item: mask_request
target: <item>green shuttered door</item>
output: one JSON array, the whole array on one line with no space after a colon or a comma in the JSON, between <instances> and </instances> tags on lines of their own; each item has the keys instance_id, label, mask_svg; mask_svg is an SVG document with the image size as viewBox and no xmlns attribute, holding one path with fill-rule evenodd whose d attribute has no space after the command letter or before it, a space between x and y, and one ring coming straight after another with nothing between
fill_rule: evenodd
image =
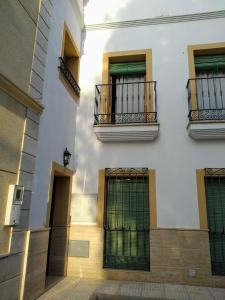
<instances>
[{"instance_id":1,"label":"green shuttered door","mask_svg":"<svg viewBox=\"0 0 225 300\"><path fill-rule=\"evenodd\" d=\"M108 268L142 270L149 270L150 265L149 256L149 217L148 182L148 177L138 178L112 178L108 177L107 181L105 221L105 237L104 260L104 267Z\"/></svg>"},{"instance_id":2,"label":"green shuttered door","mask_svg":"<svg viewBox=\"0 0 225 300\"><path fill-rule=\"evenodd\" d=\"M206 185L207 206L208 220L209 231L210 245L211 258L212 264L212 271L213 275L225 275L225 177L218 177L206 177L205 181Z\"/></svg>"}]
</instances>

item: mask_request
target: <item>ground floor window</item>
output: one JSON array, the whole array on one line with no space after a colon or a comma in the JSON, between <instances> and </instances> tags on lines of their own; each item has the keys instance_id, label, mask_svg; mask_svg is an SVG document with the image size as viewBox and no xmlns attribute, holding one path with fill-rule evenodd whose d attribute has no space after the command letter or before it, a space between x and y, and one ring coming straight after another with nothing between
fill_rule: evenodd
<instances>
[{"instance_id":1,"label":"ground floor window","mask_svg":"<svg viewBox=\"0 0 225 300\"><path fill-rule=\"evenodd\" d=\"M225 275L225 169L206 169L205 179L206 195L206 199L208 220L209 234L212 271L212 275Z\"/></svg>"},{"instance_id":2,"label":"ground floor window","mask_svg":"<svg viewBox=\"0 0 225 300\"><path fill-rule=\"evenodd\" d=\"M105 174L105 193L104 226L104 267L107 268L121 269L142 270L148 271L150 268L149 241L149 198L148 169L106 169Z\"/></svg>"}]
</instances>

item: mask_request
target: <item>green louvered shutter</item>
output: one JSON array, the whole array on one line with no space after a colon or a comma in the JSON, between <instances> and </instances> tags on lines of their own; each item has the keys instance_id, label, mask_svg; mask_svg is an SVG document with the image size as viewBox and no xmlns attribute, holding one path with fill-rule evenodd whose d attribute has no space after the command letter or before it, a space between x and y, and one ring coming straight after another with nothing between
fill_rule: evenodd
<instances>
[{"instance_id":1,"label":"green louvered shutter","mask_svg":"<svg viewBox=\"0 0 225 300\"><path fill-rule=\"evenodd\" d=\"M215 176L213 177L206 177L205 181L206 187L207 208L208 220L209 231L210 247L211 256L212 268L213 275L225 275L225 177L220 178Z\"/></svg>"},{"instance_id":2,"label":"green louvered shutter","mask_svg":"<svg viewBox=\"0 0 225 300\"><path fill-rule=\"evenodd\" d=\"M209 55L199 56L195 56L195 68L196 72L207 71L215 72L219 72L225 70L225 54L221 54L223 55Z\"/></svg>"},{"instance_id":3,"label":"green louvered shutter","mask_svg":"<svg viewBox=\"0 0 225 300\"><path fill-rule=\"evenodd\" d=\"M145 74L146 72L146 63L145 61L142 61L138 62L131 62L115 63L111 63L109 68L109 72L111 76L116 75L128 75L141 74Z\"/></svg>"},{"instance_id":4,"label":"green louvered shutter","mask_svg":"<svg viewBox=\"0 0 225 300\"><path fill-rule=\"evenodd\" d=\"M149 270L150 265L149 254L149 214L148 191L148 177L143 178L107 178L107 195L105 217L105 236L104 259L104 267L108 268L121 269L144 270Z\"/></svg>"}]
</instances>

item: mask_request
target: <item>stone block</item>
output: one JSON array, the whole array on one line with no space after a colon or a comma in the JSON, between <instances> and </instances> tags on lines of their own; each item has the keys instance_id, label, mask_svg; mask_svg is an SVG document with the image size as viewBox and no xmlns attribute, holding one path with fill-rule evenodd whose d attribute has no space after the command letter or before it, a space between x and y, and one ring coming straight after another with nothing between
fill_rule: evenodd
<instances>
[{"instance_id":1,"label":"stone block","mask_svg":"<svg viewBox=\"0 0 225 300\"><path fill-rule=\"evenodd\" d=\"M23 152L22 154L20 170L31 173L34 173L35 171L35 157L32 156L28 154Z\"/></svg>"},{"instance_id":2,"label":"stone block","mask_svg":"<svg viewBox=\"0 0 225 300\"><path fill-rule=\"evenodd\" d=\"M17 176L16 174L12 174L7 172L1 171L0 172L0 208L1 206L0 213L0 219L2 224L5 217L6 206L8 198L8 193L10 183L11 184L16 184Z\"/></svg>"},{"instance_id":3,"label":"stone block","mask_svg":"<svg viewBox=\"0 0 225 300\"><path fill-rule=\"evenodd\" d=\"M46 268L47 258L47 251L39 253L35 254L33 254L28 256L27 265L27 271L28 273L33 272L37 270L44 270L42 269Z\"/></svg>"},{"instance_id":4,"label":"stone block","mask_svg":"<svg viewBox=\"0 0 225 300\"><path fill-rule=\"evenodd\" d=\"M37 23L39 10L39 0L29 1L31 0L20 0L25 9L27 10L32 17L35 22Z\"/></svg>"},{"instance_id":5,"label":"stone block","mask_svg":"<svg viewBox=\"0 0 225 300\"><path fill-rule=\"evenodd\" d=\"M20 221L18 227L21 228L28 228L29 224L29 218L30 210L23 210L22 208L20 216Z\"/></svg>"},{"instance_id":6,"label":"stone block","mask_svg":"<svg viewBox=\"0 0 225 300\"><path fill-rule=\"evenodd\" d=\"M7 256L0 258L0 282L3 282L8 280L19 275L21 273L22 265L22 253L17 253L19 254L10 254Z\"/></svg>"},{"instance_id":7,"label":"stone block","mask_svg":"<svg viewBox=\"0 0 225 300\"><path fill-rule=\"evenodd\" d=\"M11 243L10 252L11 254L20 253L18 252L23 252L24 250L25 245L26 233L25 231L17 231L13 230Z\"/></svg>"},{"instance_id":8,"label":"stone block","mask_svg":"<svg viewBox=\"0 0 225 300\"><path fill-rule=\"evenodd\" d=\"M26 124L25 133L31 137L35 139L38 139L38 124L32 120L28 118L27 117Z\"/></svg>"},{"instance_id":9,"label":"stone block","mask_svg":"<svg viewBox=\"0 0 225 300\"><path fill-rule=\"evenodd\" d=\"M27 109L27 113L26 117L36 122L37 123L39 123L40 119L40 115L36 113L29 109Z\"/></svg>"},{"instance_id":10,"label":"stone block","mask_svg":"<svg viewBox=\"0 0 225 300\"><path fill-rule=\"evenodd\" d=\"M34 175L30 173L25 172L21 170L20 169L19 177L19 181L18 179L19 185L24 186L25 189L31 191L32 191L32 187Z\"/></svg>"},{"instance_id":11,"label":"stone block","mask_svg":"<svg viewBox=\"0 0 225 300\"><path fill-rule=\"evenodd\" d=\"M0 90L0 118L1 122L0 129L0 135L1 139L0 148L0 169L5 170L16 173L18 169L20 159L21 149L23 137L24 125L26 112L26 108L22 105L6 94Z\"/></svg>"},{"instance_id":12,"label":"stone block","mask_svg":"<svg viewBox=\"0 0 225 300\"><path fill-rule=\"evenodd\" d=\"M42 0L42 5L44 5L44 6L48 12L51 17L52 11L52 5L50 1L48 0Z\"/></svg>"},{"instance_id":13,"label":"stone block","mask_svg":"<svg viewBox=\"0 0 225 300\"><path fill-rule=\"evenodd\" d=\"M5 300L14 300L19 298L19 290L20 280L20 276L18 276L6 281L0 283L0 299Z\"/></svg>"},{"instance_id":14,"label":"stone block","mask_svg":"<svg viewBox=\"0 0 225 300\"><path fill-rule=\"evenodd\" d=\"M51 18L51 17L48 11L43 4L42 6L41 4L40 14L43 19L50 28Z\"/></svg>"},{"instance_id":15,"label":"stone block","mask_svg":"<svg viewBox=\"0 0 225 300\"><path fill-rule=\"evenodd\" d=\"M48 247L48 243L49 231L45 230L43 231L33 231L31 232L29 248L29 255L33 255L36 253L41 253L47 251Z\"/></svg>"},{"instance_id":16,"label":"stone block","mask_svg":"<svg viewBox=\"0 0 225 300\"><path fill-rule=\"evenodd\" d=\"M22 207L23 210L29 210L30 208L31 200L32 192L27 190L25 190L24 193L24 195Z\"/></svg>"},{"instance_id":17,"label":"stone block","mask_svg":"<svg viewBox=\"0 0 225 300\"><path fill-rule=\"evenodd\" d=\"M23 151L31 155L36 156L37 152L37 141L30 137L26 135L24 135L24 140Z\"/></svg>"},{"instance_id":18,"label":"stone block","mask_svg":"<svg viewBox=\"0 0 225 300\"><path fill-rule=\"evenodd\" d=\"M40 77L39 73L38 75L33 69L32 72L31 83L34 88L42 94L44 81L44 78Z\"/></svg>"},{"instance_id":19,"label":"stone block","mask_svg":"<svg viewBox=\"0 0 225 300\"><path fill-rule=\"evenodd\" d=\"M29 300L33 300L37 298L44 292L45 288L45 282L46 272L45 268L41 270L38 270L40 269L34 271L27 274L25 283L24 294L24 299Z\"/></svg>"},{"instance_id":20,"label":"stone block","mask_svg":"<svg viewBox=\"0 0 225 300\"><path fill-rule=\"evenodd\" d=\"M46 51L38 44L40 43L36 43L35 46L35 54L34 54L45 66L46 60L47 51Z\"/></svg>"},{"instance_id":21,"label":"stone block","mask_svg":"<svg viewBox=\"0 0 225 300\"><path fill-rule=\"evenodd\" d=\"M29 89L29 93L31 97L37 100L41 101L42 99L42 94L38 91L30 84Z\"/></svg>"},{"instance_id":22,"label":"stone block","mask_svg":"<svg viewBox=\"0 0 225 300\"><path fill-rule=\"evenodd\" d=\"M45 37L48 42L49 34L49 27L44 21L42 17L40 17L38 23L38 27L39 29Z\"/></svg>"},{"instance_id":23,"label":"stone block","mask_svg":"<svg viewBox=\"0 0 225 300\"><path fill-rule=\"evenodd\" d=\"M4 58L1 63L0 68L0 73L4 74L7 78L26 92L28 91L33 54L34 44L36 32L36 25L26 10L19 1L8 0L6 1L0 1L0 32L1 40L4 41L0 49L0 57ZM36 14L37 16L38 4L37 0L33 1L23 0L27 4L26 7L30 12L32 6L36 6Z\"/></svg>"},{"instance_id":24,"label":"stone block","mask_svg":"<svg viewBox=\"0 0 225 300\"><path fill-rule=\"evenodd\" d=\"M48 46L48 41L39 29L37 31L36 39L41 47L47 52Z\"/></svg>"}]
</instances>

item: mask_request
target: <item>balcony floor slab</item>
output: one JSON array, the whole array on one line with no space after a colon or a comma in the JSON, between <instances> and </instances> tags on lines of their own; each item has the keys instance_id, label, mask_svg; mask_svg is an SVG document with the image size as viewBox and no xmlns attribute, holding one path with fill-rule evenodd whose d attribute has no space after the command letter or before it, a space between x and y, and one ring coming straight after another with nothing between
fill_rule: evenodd
<instances>
[{"instance_id":1,"label":"balcony floor slab","mask_svg":"<svg viewBox=\"0 0 225 300\"><path fill-rule=\"evenodd\" d=\"M125 124L115 125L117 124L109 125L95 125L94 127L94 131L96 135L97 139L104 143L107 142L136 142L151 141L157 138L157 137L159 133L159 126L158 122L153 124Z\"/></svg>"},{"instance_id":2,"label":"balcony floor slab","mask_svg":"<svg viewBox=\"0 0 225 300\"><path fill-rule=\"evenodd\" d=\"M187 127L187 128L189 136L196 140L207 140L225 139L225 120L223 121L215 121L211 122L207 121L191 122L190 121Z\"/></svg>"}]
</instances>

